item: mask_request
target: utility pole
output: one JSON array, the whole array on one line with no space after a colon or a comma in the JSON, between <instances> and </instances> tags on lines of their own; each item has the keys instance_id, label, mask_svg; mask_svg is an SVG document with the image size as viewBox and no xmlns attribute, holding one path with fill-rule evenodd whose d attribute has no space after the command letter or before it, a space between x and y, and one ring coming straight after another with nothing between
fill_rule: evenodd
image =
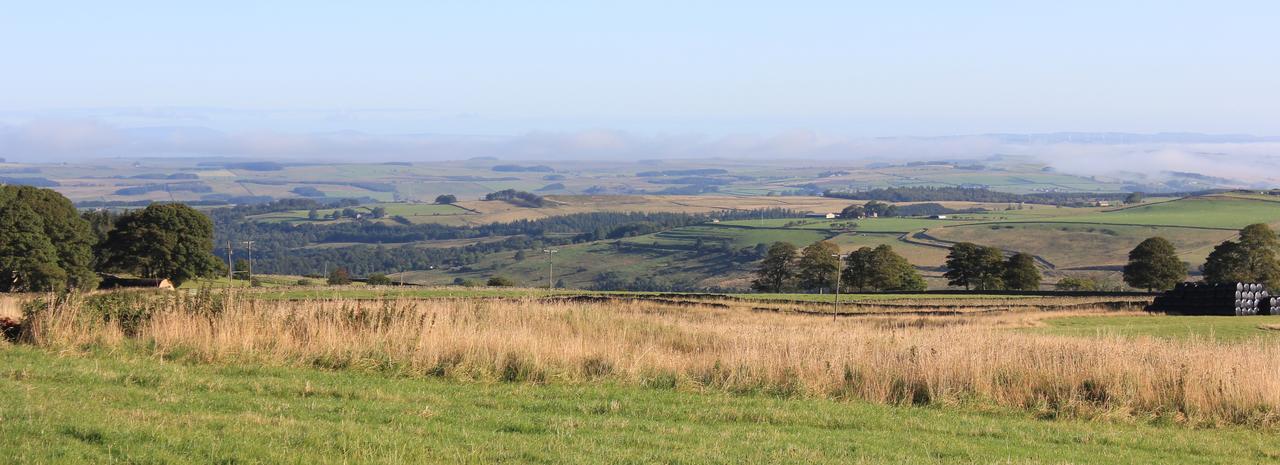
<instances>
[{"instance_id":1,"label":"utility pole","mask_svg":"<svg viewBox=\"0 0 1280 465\"><path fill-rule=\"evenodd\" d=\"M843 261L843 256L839 253L831 255L837 259L837 268L833 304L833 322L836 318L839 311L839 304L840 288L842 275Z\"/></svg>"},{"instance_id":2,"label":"utility pole","mask_svg":"<svg viewBox=\"0 0 1280 465\"><path fill-rule=\"evenodd\" d=\"M253 265L252 246L255 241L250 240L248 241L243 241L247 248L248 260L248 276L249 286L252 287Z\"/></svg>"},{"instance_id":3,"label":"utility pole","mask_svg":"<svg viewBox=\"0 0 1280 465\"><path fill-rule=\"evenodd\" d=\"M232 241L228 241L227 253L228 275L228 289L232 286L234 282L234 266L232 258L233 253L232 250Z\"/></svg>"},{"instance_id":4,"label":"utility pole","mask_svg":"<svg viewBox=\"0 0 1280 465\"><path fill-rule=\"evenodd\" d=\"M548 258L549 269L548 280L548 289L550 290L554 289L554 267L553 254L558 252L558 249L543 249L543 252L547 254Z\"/></svg>"}]
</instances>

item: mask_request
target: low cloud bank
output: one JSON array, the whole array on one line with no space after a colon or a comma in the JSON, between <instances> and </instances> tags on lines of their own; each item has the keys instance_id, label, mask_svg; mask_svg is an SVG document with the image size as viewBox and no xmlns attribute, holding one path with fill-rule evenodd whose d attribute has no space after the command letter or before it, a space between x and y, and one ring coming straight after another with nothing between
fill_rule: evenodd
<instances>
[{"instance_id":1,"label":"low cloud bank","mask_svg":"<svg viewBox=\"0 0 1280 465\"><path fill-rule=\"evenodd\" d=\"M517 136L381 135L356 132L307 133L267 132L225 132L202 127L123 128L92 119L59 119L0 126L0 157L15 161L42 162L122 157L217 156L283 160L312 160L415 161L452 160L486 156L512 160L622 160L694 158L901 161L940 159L982 159L997 154L1031 156L1063 172L1102 175L1117 173L1157 179L1171 172L1184 172L1243 181L1257 186L1280 181L1280 140L1243 136L1083 134L1015 135L985 135L942 137L849 138L829 136L807 131L792 131L769 135L733 135L716 138L697 134L640 135L623 131L535 132Z\"/></svg>"}]
</instances>

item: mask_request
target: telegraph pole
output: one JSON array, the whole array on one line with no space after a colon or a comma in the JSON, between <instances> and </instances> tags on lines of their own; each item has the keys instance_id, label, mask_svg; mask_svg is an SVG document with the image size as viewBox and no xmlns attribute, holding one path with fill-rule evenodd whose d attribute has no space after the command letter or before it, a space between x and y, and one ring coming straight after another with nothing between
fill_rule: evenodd
<instances>
[{"instance_id":1,"label":"telegraph pole","mask_svg":"<svg viewBox=\"0 0 1280 465\"><path fill-rule=\"evenodd\" d=\"M248 275L249 287L252 287L253 265L252 246L255 241L250 240L248 241L243 241L247 248L248 260Z\"/></svg>"},{"instance_id":2,"label":"telegraph pole","mask_svg":"<svg viewBox=\"0 0 1280 465\"><path fill-rule=\"evenodd\" d=\"M234 265L232 259L233 252L232 251L232 241L228 241L227 253L228 275L228 289L232 286L234 282Z\"/></svg>"},{"instance_id":3,"label":"telegraph pole","mask_svg":"<svg viewBox=\"0 0 1280 465\"><path fill-rule=\"evenodd\" d=\"M835 320L838 314L839 308L840 285L841 283L843 263L843 256L838 253L831 255L837 259L837 268L834 292L833 307L833 321Z\"/></svg>"},{"instance_id":4,"label":"telegraph pole","mask_svg":"<svg viewBox=\"0 0 1280 465\"><path fill-rule=\"evenodd\" d=\"M549 269L548 280L548 289L550 290L554 289L554 267L553 254L558 252L558 249L543 249L543 252L547 254L548 258Z\"/></svg>"}]
</instances>

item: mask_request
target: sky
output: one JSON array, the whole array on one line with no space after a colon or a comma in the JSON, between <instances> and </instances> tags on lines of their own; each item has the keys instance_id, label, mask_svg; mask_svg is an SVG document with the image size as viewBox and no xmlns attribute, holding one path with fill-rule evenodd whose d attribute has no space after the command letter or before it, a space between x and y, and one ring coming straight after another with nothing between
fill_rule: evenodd
<instances>
[{"instance_id":1,"label":"sky","mask_svg":"<svg viewBox=\"0 0 1280 465\"><path fill-rule=\"evenodd\" d=\"M600 2L376 1L348 2L223 0L219 2L0 0L0 137L0 150L27 152L32 138L56 137L72 148L77 137L144 127L192 127L237 134L292 134L339 133L511 137L545 134L622 133L632 137L778 138L802 133L819 139L1074 131L1243 133L1280 136L1280 27L1280 1L984 1Z\"/></svg>"}]
</instances>

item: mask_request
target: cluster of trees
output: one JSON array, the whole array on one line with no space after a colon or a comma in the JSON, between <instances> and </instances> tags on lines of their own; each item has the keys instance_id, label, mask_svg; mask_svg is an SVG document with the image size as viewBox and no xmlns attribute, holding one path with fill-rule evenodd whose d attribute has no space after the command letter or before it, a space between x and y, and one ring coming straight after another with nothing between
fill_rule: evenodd
<instances>
[{"instance_id":1,"label":"cluster of trees","mask_svg":"<svg viewBox=\"0 0 1280 465\"><path fill-rule=\"evenodd\" d=\"M518 206L533 208L539 208L544 206L548 203L544 198L535 194L524 191L518 191L514 189L506 189L499 191L490 193L485 196L484 200L489 201L499 200L508 202Z\"/></svg>"},{"instance_id":2,"label":"cluster of trees","mask_svg":"<svg viewBox=\"0 0 1280 465\"><path fill-rule=\"evenodd\" d=\"M625 237L628 232L641 229L662 231L718 219L724 220L795 217L797 212L784 209L721 212L710 214L594 212L474 226L454 226L438 224L384 224L379 222L315 223L290 224L252 221L248 216L274 212L314 208L325 205L310 199L284 199L270 204L213 209L209 214L214 220L217 232L216 244L222 246L247 240L255 240L255 269L264 273L304 275L317 272L325 266L341 264L357 275L400 270L465 266L479 262L487 254L525 249L538 250L545 247ZM506 237L461 247L441 248L420 248L407 244L419 241L493 238ZM309 245L334 242L370 244L336 248L303 248ZM215 248L215 254L225 254L225 248Z\"/></svg>"},{"instance_id":3,"label":"cluster of trees","mask_svg":"<svg viewBox=\"0 0 1280 465\"><path fill-rule=\"evenodd\" d=\"M712 168L706 169L691 169L677 170L647 171L635 173L637 177L650 177L673 176L700 176L725 175L729 173L728 170Z\"/></svg>"},{"instance_id":4,"label":"cluster of trees","mask_svg":"<svg viewBox=\"0 0 1280 465\"><path fill-rule=\"evenodd\" d=\"M213 188L201 182L182 182L176 183L147 184L147 185L127 187L116 190L113 194L122 196L143 195L152 192L181 192L208 193L213 191Z\"/></svg>"},{"instance_id":5,"label":"cluster of trees","mask_svg":"<svg viewBox=\"0 0 1280 465\"><path fill-rule=\"evenodd\" d=\"M1280 290L1280 243L1280 238L1272 228L1265 224L1253 224L1242 229L1237 240L1228 240L1217 246L1209 255L1202 269L1206 281L1214 283L1245 282L1264 283L1269 289Z\"/></svg>"},{"instance_id":6,"label":"cluster of trees","mask_svg":"<svg viewBox=\"0 0 1280 465\"><path fill-rule=\"evenodd\" d=\"M923 203L900 206L873 200L861 205L854 204L843 209L840 213L840 217L846 219L857 219L871 216L882 217L910 217L979 212L985 210L978 208L958 210L949 208L937 203Z\"/></svg>"},{"instance_id":7,"label":"cluster of trees","mask_svg":"<svg viewBox=\"0 0 1280 465\"><path fill-rule=\"evenodd\" d=\"M840 218L849 219L855 219L873 216L880 217L888 217L897 216L899 208L893 205L877 201L871 201L861 205L851 205L843 209L840 214Z\"/></svg>"},{"instance_id":8,"label":"cluster of trees","mask_svg":"<svg viewBox=\"0 0 1280 465\"><path fill-rule=\"evenodd\" d=\"M946 260L946 270L944 277L948 279L948 284L975 290L1038 290L1042 278L1033 256L1025 253L1016 253L1006 259L1003 251L997 248L962 242L952 246Z\"/></svg>"},{"instance_id":9,"label":"cluster of trees","mask_svg":"<svg viewBox=\"0 0 1280 465\"><path fill-rule=\"evenodd\" d=\"M842 257L837 245L828 241L820 241L801 249L787 242L775 242L768 249L752 283L752 289L764 292L835 290L838 286L862 291L875 290L919 291L925 289L926 284L916 269L888 245L881 245L875 248L863 247Z\"/></svg>"},{"instance_id":10,"label":"cluster of trees","mask_svg":"<svg viewBox=\"0 0 1280 465\"><path fill-rule=\"evenodd\" d=\"M192 278L217 274L224 266L211 254L214 231L212 222L203 214L183 204L152 204L143 209L116 216L103 212L80 215L70 201L55 191L25 186L0 186L0 291L46 291L68 289L95 289L99 281L97 272L118 272L153 278L168 278L177 285Z\"/></svg>"},{"instance_id":11,"label":"cluster of trees","mask_svg":"<svg viewBox=\"0 0 1280 465\"><path fill-rule=\"evenodd\" d=\"M1242 229L1237 240L1228 240L1215 247L1201 268L1205 281L1212 283L1249 282L1266 284L1269 289L1280 289L1280 236L1267 224L1253 224ZM1143 241L1130 252L1123 274L1125 283L1132 287L1150 291L1170 289L1187 278L1188 265L1179 258L1175 246L1164 237L1152 237Z\"/></svg>"}]
</instances>

